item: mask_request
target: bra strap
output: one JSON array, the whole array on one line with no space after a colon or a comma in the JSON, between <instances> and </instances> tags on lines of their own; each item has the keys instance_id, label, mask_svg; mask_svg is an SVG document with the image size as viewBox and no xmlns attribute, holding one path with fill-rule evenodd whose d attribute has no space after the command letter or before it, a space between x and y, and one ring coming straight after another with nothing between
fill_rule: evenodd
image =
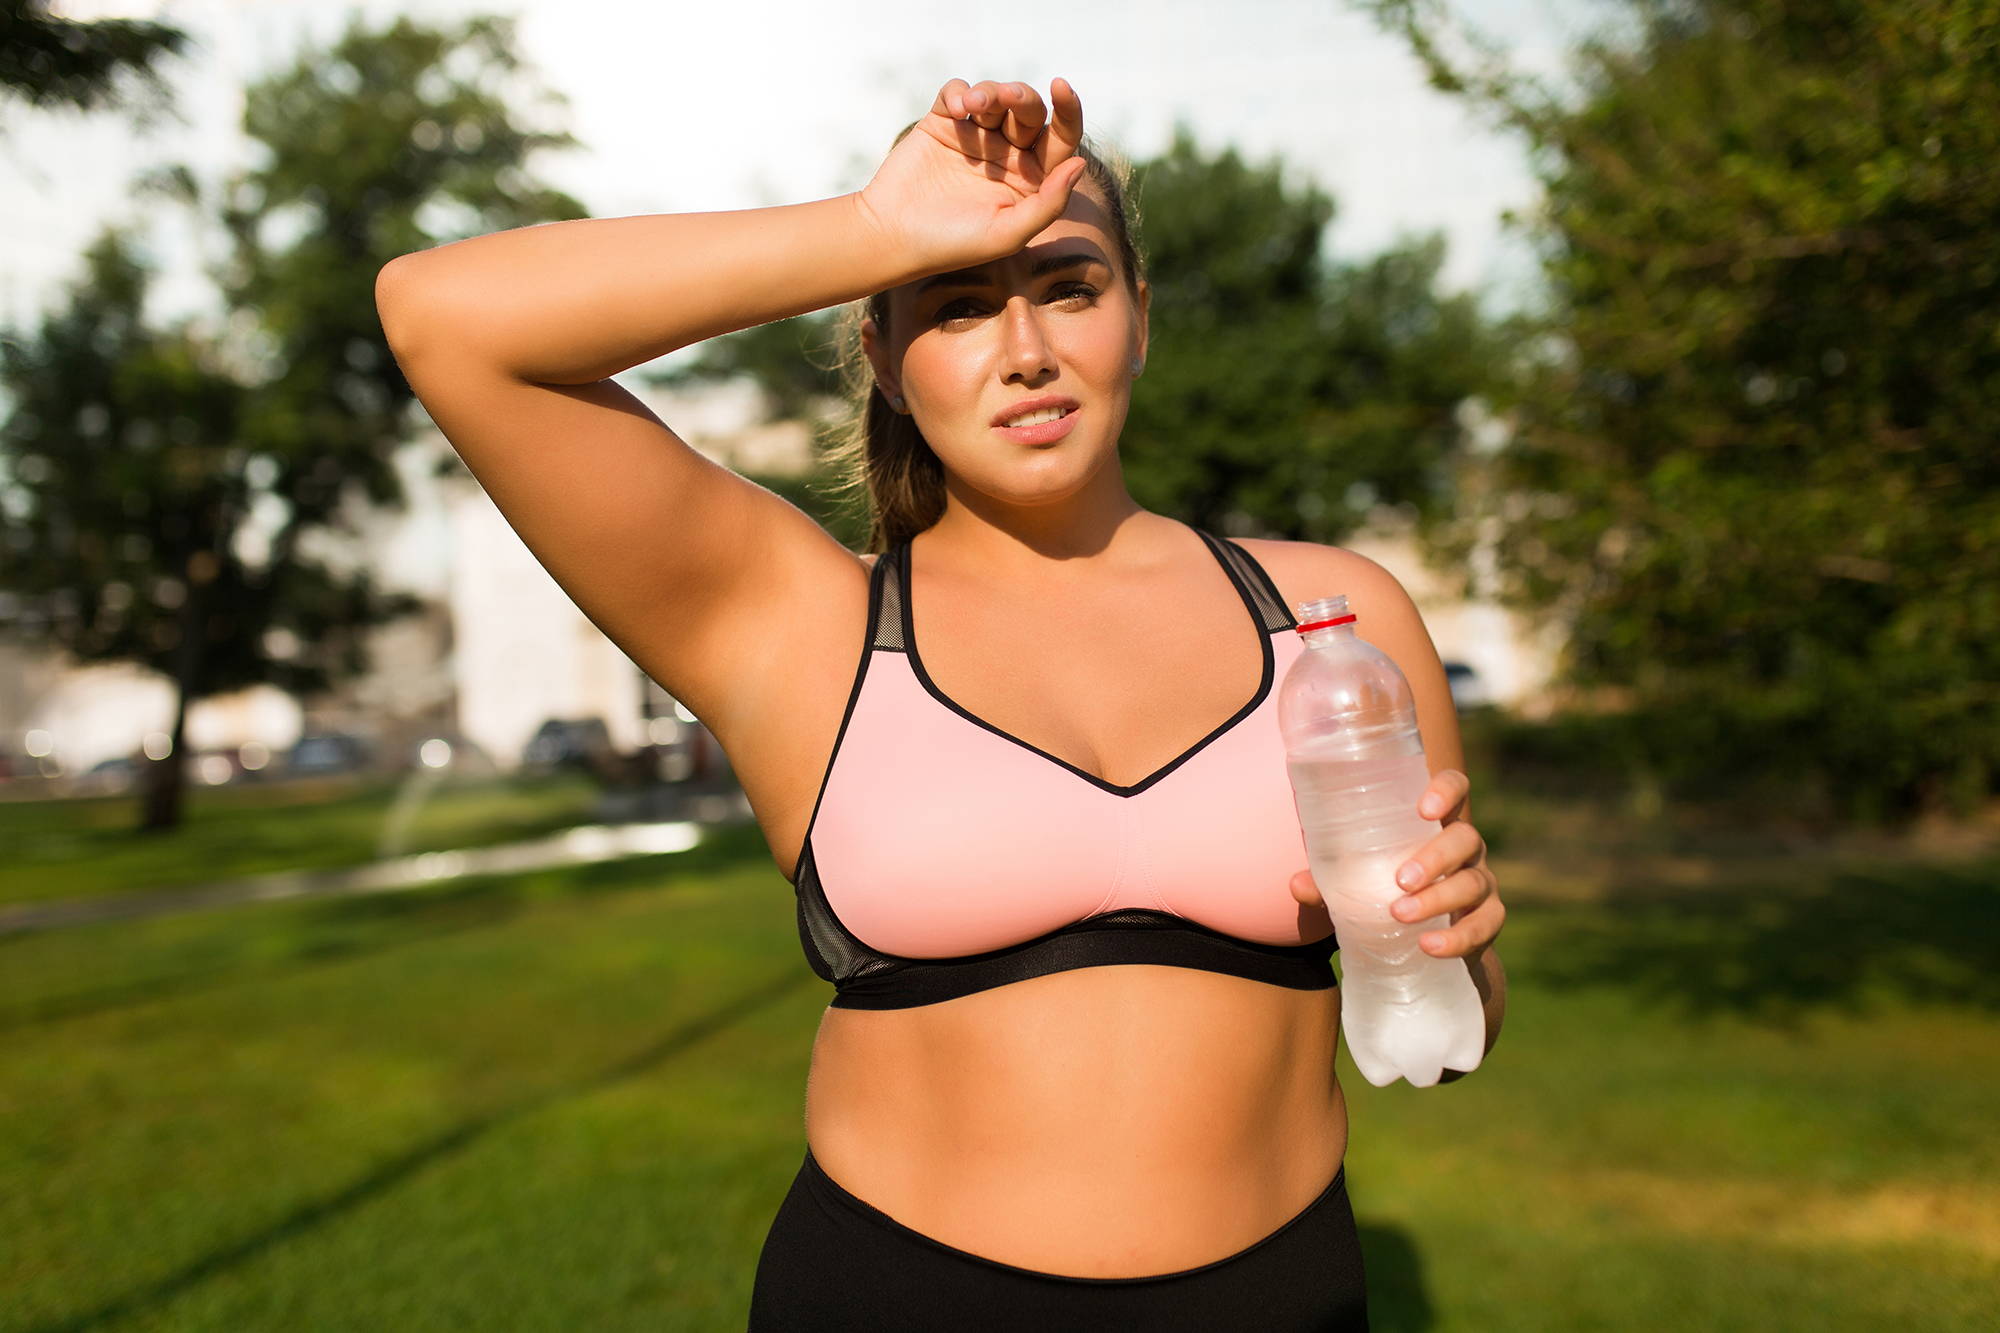
<instances>
[{"instance_id":1,"label":"bra strap","mask_svg":"<svg viewBox=\"0 0 2000 1333\"><path fill-rule=\"evenodd\" d=\"M1232 540L1197 529L1212 548L1236 576L1240 584L1248 590L1267 633L1296 628L1297 623L1273 581L1260 563L1245 549Z\"/></svg>"},{"instance_id":2,"label":"bra strap","mask_svg":"<svg viewBox=\"0 0 2000 1333\"><path fill-rule=\"evenodd\" d=\"M904 576L907 566L907 541L896 544L877 558L873 570L876 586L875 604L876 610L871 636L871 646L876 649L899 652L906 652L906 639L903 626Z\"/></svg>"}]
</instances>

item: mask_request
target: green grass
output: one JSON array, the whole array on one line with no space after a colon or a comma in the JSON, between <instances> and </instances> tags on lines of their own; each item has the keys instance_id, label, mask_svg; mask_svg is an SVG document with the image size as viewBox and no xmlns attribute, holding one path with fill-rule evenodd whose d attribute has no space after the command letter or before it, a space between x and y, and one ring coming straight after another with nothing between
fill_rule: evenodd
<instances>
[{"instance_id":1,"label":"green grass","mask_svg":"<svg viewBox=\"0 0 2000 1333\"><path fill-rule=\"evenodd\" d=\"M295 901L0 939L0 1330L740 1330L759 1246L803 1150L802 1096L812 1036L827 993L800 956L790 897L753 826L741 826L686 854L386 895ZM2000 995L1991 976L2000 936L1991 890L2000 861L1625 854L1604 818L1552 869L1528 857L1575 814L1494 793L1490 823L1514 831L1494 862L1507 903L1508 1026L1485 1068L1447 1087L1373 1089L1342 1059L1352 1121L1348 1178L1366 1249L1377 1330L1921 1330L1983 1328L2000 1276Z\"/></svg>"},{"instance_id":2,"label":"green grass","mask_svg":"<svg viewBox=\"0 0 2000 1333\"><path fill-rule=\"evenodd\" d=\"M272 871L348 866L374 860L401 784L390 780L320 779L275 784L189 788L181 826L162 836L137 833L141 798L135 795L0 803L0 903L38 901L199 885ZM404 853L496 844L545 835L586 821L600 788L587 776L561 774L545 777L448 780L418 806L400 850Z\"/></svg>"}]
</instances>

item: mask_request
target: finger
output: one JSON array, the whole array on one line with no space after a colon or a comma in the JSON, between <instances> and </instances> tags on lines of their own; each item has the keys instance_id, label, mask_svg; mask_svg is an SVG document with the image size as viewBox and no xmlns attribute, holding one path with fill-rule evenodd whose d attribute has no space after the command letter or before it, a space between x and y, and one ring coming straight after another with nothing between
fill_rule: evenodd
<instances>
[{"instance_id":1,"label":"finger","mask_svg":"<svg viewBox=\"0 0 2000 1333\"><path fill-rule=\"evenodd\" d=\"M1463 807L1469 792L1469 780L1463 772L1455 769L1443 769L1432 776L1419 803L1419 813L1422 817L1441 821Z\"/></svg>"},{"instance_id":2,"label":"finger","mask_svg":"<svg viewBox=\"0 0 2000 1333\"><path fill-rule=\"evenodd\" d=\"M1084 165L1081 159L1073 159L1074 166L1067 162L1058 167L1043 180L1033 196L1023 204L1033 204L1036 216L1041 219L1037 231L1055 221L1065 210L1071 193L1084 174Z\"/></svg>"},{"instance_id":3,"label":"finger","mask_svg":"<svg viewBox=\"0 0 2000 1333\"><path fill-rule=\"evenodd\" d=\"M1426 920L1447 913L1465 914L1475 910L1496 892L1496 883L1490 871L1484 866L1468 866L1419 891L1405 894L1390 904L1390 915L1406 923Z\"/></svg>"},{"instance_id":4,"label":"finger","mask_svg":"<svg viewBox=\"0 0 2000 1333\"><path fill-rule=\"evenodd\" d=\"M1448 825L1426 842L1396 871L1395 882L1406 890L1421 889L1439 876L1480 861L1486 853L1486 844L1475 826L1465 820Z\"/></svg>"},{"instance_id":5,"label":"finger","mask_svg":"<svg viewBox=\"0 0 2000 1333\"><path fill-rule=\"evenodd\" d=\"M1464 957L1488 947L1496 938L1504 924L1505 906L1496 896L1488 899L1480 908L1470 913L1448 929L1424 932L1417 943L1426 953L1440 957Z\"/></svg>"},{"instance_id":6,"label":"finger","mask_svg":"<svg viewBox=\"0 0 2000 1333\"><path fill-rule=\"evenodd\" d=\"M953 78L943 84L930 112L952 120L963 120L967 114L964 103L964 95L970 89L965 79Z\"/></svg>"},{"instance_id":7,"label":"finger","mask_svg":"<svg viewBox=\"0 0 2000 1333\"><path fill-rule=\"evenodd\" d=\"M1057 77L1051 83L1051 101L1052 118L1048 123L1041 150L1044 169L1049 169L1076 152L1083 135L1083 118L1080 98L1067 80Z\"/></svg>"},{"instance_id":8,"label":"finger","mask_svg":"<svg viewBox=\"0 0 2000 1333\"><path fill-rule=\"evenodd\" d=\"M1008 113L1007 99L1004 93L1005 85L988 79L976 84L968 95L968 107L975 123L987 130L997 130L1003 125Z\"/></svg>"},{"instance_id":9,"label":"finger","mask_svg":"<svg viewBox=\"0 0 2000 1333\"><path fill-rule=\"evenodd\" d=\"M1046 108L1038 92L1030 85L1017 82L1007 85L1011 92L1010 110L1003 131L1014 146L1025 150L1032 146L1042 131L1047 119Z\"/></svg>"},{"instance_id":10,"label":"finger","mask_svg":"<svg viewBox=\"0 0 2000 1333\"><path fill-rule=\"evenodd\" d=\"M1309 867L1296 873L1289 882L1289 887L1293 897L1302 905L1311 906L1323 905L1323 898L1319 891Z\"/></svg>"}]
</instances>

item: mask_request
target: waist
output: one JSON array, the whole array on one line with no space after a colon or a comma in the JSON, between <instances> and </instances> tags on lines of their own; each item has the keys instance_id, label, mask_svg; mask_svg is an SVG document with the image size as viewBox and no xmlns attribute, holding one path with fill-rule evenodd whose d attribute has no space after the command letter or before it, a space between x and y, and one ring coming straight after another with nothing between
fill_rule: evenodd
<instances>
[{"instance_id":1,"label":"waist","mask_svg":"<svg viewBox=\"0 0 2000 1333\"><path fill-rule=\"evenodd\" d=\"M1163 1207L1197 1218L1220 1210L1216 1226L1254 1238L1255 1228L1320 1190L1344 1157L1347 1113L1333 1072L1339 1024L1339 990L1303 991L1187 968L1140 965L1076 969L920 1008L879 1011L828 1008L815 1042L805 1110L808 1142L827 1170L857 1194L917 1230L939 1228L999 1250L1043 1254L1062 1251L1064 1218L1080 1228L1124 1221L1141 1227Z\"/></svg>"}]
</instances>

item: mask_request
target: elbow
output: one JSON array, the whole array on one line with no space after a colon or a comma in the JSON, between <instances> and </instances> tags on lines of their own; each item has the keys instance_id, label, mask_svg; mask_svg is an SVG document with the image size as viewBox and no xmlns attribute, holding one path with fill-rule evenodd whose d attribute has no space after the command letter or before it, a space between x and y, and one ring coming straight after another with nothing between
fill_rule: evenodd
<instances>
[{"instance_id":1,"label":"elbow","mask_svg":"<svg viewBox=\"0 0 2000 1333\"><path fill-rule=\"evenodd\" d=\"M378 271L374 286L375 307L385 340L400 360L408 359L416 333L414 325L423 301L412 275L413 255L404 255L391 260Z\"/></svg>"}]
</instances>

